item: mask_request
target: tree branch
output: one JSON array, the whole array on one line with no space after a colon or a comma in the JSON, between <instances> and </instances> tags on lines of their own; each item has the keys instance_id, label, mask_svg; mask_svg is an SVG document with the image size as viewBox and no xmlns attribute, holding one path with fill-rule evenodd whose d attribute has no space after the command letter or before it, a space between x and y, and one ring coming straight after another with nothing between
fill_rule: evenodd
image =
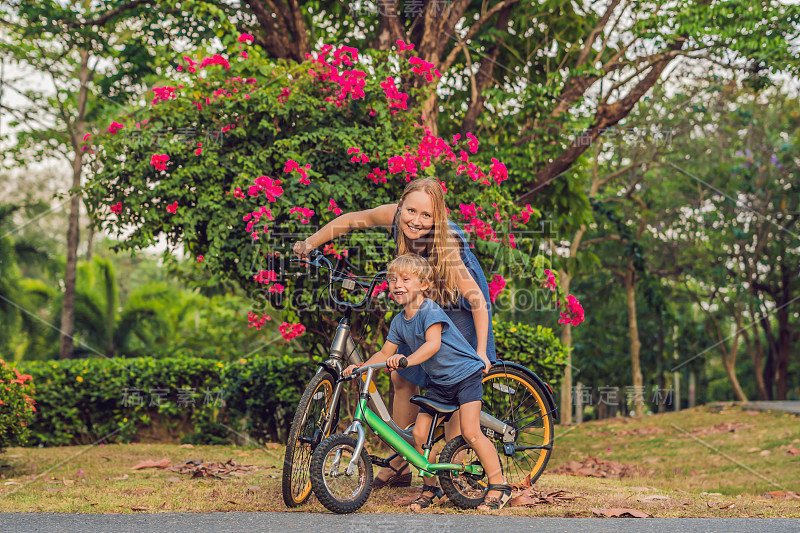
<instances>
[{"instance_id":1,"label":"tree branch","mask_svg":"<svg viewBox=\"0 0 800 533\"><path fill-rule=\"evenodd\" d=\"M71 20L66 23L69 28L75 28L89 26L101 26L113 18L142 4L147 4L152 0L133 0L107 12L95 18L84 21Z\"/></svg>"}]
</instances>

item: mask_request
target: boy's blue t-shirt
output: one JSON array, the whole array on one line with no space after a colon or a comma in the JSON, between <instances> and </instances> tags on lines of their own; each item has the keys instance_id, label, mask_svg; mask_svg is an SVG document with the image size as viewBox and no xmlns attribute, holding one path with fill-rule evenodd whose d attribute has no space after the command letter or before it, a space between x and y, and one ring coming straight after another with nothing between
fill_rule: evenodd
<instances>
[{"instance_id":1,"label":"boy's blue t-shirt","mask_svg":"<svg viewBox=\"0 0 800 533\"><path fill-rule=\"evenodd\" d=\"M404 312L399 313L391 322L387 340L395 344L407 344L414 353L426 342L425 334L428 328L437 323L442 323L441 346L439 351L421 365L433 383L446 386L455 384L484 368L484 364L474 349L454 325L439 305L426 297L414 317L406 320Z\"/></svg>"}]
</instances>

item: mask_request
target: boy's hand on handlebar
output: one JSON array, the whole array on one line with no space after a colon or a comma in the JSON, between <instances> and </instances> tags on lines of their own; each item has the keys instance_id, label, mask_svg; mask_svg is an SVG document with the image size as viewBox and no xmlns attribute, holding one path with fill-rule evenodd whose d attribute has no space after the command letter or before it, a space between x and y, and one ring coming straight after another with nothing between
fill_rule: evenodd
<instances>
[{"instance_id":1,"label":"boy's hand on handlebar","mask_svg":"<svg viewBox=\"0 0 800 533\"><path fill-rule=\"evenodd\" d=\"M359 366L360 365L350 365L344 369L342 373L343 377L348 377L352 374L353 370Z\"/></svg>"},{"instance_id":2,"label":"boy's hand on handlebar","mask_svg":"<svg viewBox=\"0 0 800 533\"><path fill-rule=\"evenodd\" d=\"M306 259L308 256L315 248L305 240L301 240L296 242L293 247L293 252L301 259Z\"/></svg>"},{"instance_id":3,"label":"boy's hand on handlebar","mask_svg":"<svg viewBox=\"0 0 800 533\"><path fill-rule=\"evenodd\" d=\"M387 368L389 370L396 370L401 367L400 361L406 358L400 354L396 354L389 357L386 362Z\"/></svg>"}]
</instances>

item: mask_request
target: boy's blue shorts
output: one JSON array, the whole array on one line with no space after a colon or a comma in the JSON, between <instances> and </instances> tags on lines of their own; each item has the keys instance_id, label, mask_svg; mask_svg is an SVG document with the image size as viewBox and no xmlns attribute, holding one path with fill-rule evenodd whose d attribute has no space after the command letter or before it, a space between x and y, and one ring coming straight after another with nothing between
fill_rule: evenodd
<instances>
[{"instance_id":1,"label":"boy's blue shorts","mask_svg":"<svg viewBox=\"0 0 800 533\"><path fill-rule=\"evenodd\" d=\"M482 370L478 370L476 373L453 385L444 386L431 382L428 387L425 396L426 398L446 404L451 405L464 405L476 401L481 401L482 397L482 382L483 374ZM425 412L421 407L419 412Z\"/></svg>"}]
</instances>

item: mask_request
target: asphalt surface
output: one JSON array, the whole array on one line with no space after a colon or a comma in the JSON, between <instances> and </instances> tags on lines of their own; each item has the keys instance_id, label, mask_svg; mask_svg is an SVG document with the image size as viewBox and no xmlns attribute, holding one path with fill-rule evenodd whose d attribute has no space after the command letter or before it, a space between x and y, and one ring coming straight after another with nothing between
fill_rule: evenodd
<instances>
[{"instance_id":1,"label":"asphalt surface","mask_svg":"<svg viewBox=\"0 0 800 533\"><path fill-rule=\"evenodd\" d=\"M742 408L746 409L763 411L774 410L779 410L795 414L800 414L800 401L756 401L745 404L741 404Z\"/></svg>"},{"instance_id":2,"label":"asphalt surface","mask_svg":"<svg viewBox=\"0 0 800 533\"><path fill-rule=\"evenodd\" d=\"M575 518L540 518L464 515L364 514L342 515L298 512L286 513L178 513L119 515L39 513L0 513L0 533L55 532L86 533L107 532L119 533L136 532L195 532L200 531L212 533L237 532L272 532L287 533L297 531L363 533L394 532L411 533L502 532L535 531L539 533L583 532L598 533L642 532L663 533L750 533L754 532L793 533L800 531L800 519L718 518L665 518L631 519Z\"/></svg>"}]
</instances>

